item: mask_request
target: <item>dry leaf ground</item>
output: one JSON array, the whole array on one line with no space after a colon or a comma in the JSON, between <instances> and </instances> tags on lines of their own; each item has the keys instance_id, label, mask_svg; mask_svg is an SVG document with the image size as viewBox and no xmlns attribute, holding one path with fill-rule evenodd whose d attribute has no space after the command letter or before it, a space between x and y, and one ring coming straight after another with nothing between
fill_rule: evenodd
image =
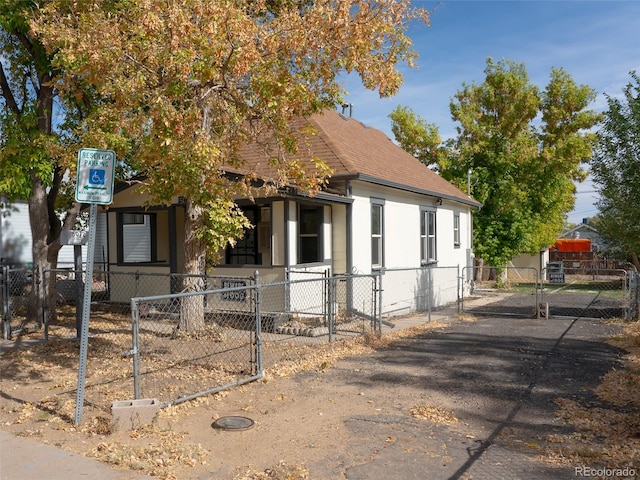
<instances>
[{"instance_id":1,"label":"dry leaf ground","mask_svg":"<svg viewBox=\"0 0 640 480\"><path fill-rule=\"evenodd\" d=\"M532 370L543 375L539 362L547 354L516 340L519 330L533 324L521 321L506 323L465 318L451 326L435 323L378 338L371 335L321 348L295 361L282 363L259 382L162 410L154 425L130 431L112 431L110 413L96 406L87 406L82 426L73 426L76 370L68 344L54 342L0 356L3 375L0 417L1 429L108 462L119 468L135 469L163 479L233 479L237 480L339 478L348 464L354 479L362 469L399 461L409 468L411 461L426 462L434 478L449 478L456 463L464 464L471 451L496 432L496 447L502 443L514 446L513 459L538 455L538 460L563 467L579 465L640 466L638 385L640 340L638 324L629 325L611 341L629 352L619 367L603 376L596 391L600 403L584 403L579 396L554 395L558 418L544 421L572 426L570 433L566 430L532 439L502 423L505 428L495 429L495 418L502 418L519 402ZM216 418L236 414L254 419L255 427L243 432L226 432L211 428ZM507 336L504 345L461 343L463 333L468 338ZM121 363L104 359L95 364L101 369L123 370ZM521 463L522 470L545 467ZM547 331L543 321L533 331ZM502 380L487 385L495 373ZM474 466L462 473L471 479ZM505 355L513 355L506 364Z\"/></svg>"}]
</instances>

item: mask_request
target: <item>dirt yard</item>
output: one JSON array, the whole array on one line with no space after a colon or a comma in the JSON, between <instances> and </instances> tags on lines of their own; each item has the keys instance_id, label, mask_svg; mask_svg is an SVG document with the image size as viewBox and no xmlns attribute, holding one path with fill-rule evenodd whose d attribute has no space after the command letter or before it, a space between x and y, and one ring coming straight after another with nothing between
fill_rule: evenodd
<instances>
[{"instance_id":1,"label":"dirt yard","mask_svg":"<svg viewBox=\"0 0 640 480\"><path fill-rule=\"evenodd\" d=\"M164 409L153 425L131 430L113 431L110 413L101 408L86 406L81 426L74 427L76 367L71 356L63 355L55 342L12 351L0 357L2 369L1 429L111 463L116 468L135 469L163 479L312 479L423 478L427 469L433 478L482 478L481 469L491 467L489 478L568 478L569 468L576 465L632 466L640 471L640 329L637 324L622 327L620 323L557 322L552 325L541 320L476 319L468 316L446 324L435 323L386 335L381 339L367 336L334 345L299 368L288 369L285 377L269 370L264 380ZM255 424L243 431L226 431L211 426L217 419L229 416L247 417ZM603 343L608 336L616 346Z\"/></svg>"}]
</instances>

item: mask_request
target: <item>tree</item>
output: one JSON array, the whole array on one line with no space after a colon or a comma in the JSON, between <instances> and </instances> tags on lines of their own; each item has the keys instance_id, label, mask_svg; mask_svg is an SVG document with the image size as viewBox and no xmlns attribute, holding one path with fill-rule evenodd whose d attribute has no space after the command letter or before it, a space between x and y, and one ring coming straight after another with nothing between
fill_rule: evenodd
<instances>
[{"instance_id":1,"label":"tree","mask_svg":"<svg viewBox=\"0 0 640 480\"><path fill-rule=\"evenodd\" d=\"M636 72L630 72L632 80L624 87L622 98L607 96L608 109L605 113L605 120L598 133L599 142L591 162L591 171L593 179L600 196L598 203L599 213L597 220L598 231L613 243L619 245L637 268L640 269L638 257L640 249L640 78Z\"/></svg>"},{"instance_id":2,"label":"tree","mask_svg":"<svg viewBox=\"0 0 640 480\"><path fill-rule=\"evenodd\" d=\"M409 108L403 106L399 106L388 115L392 122L392 132L396 140L402 147L406 151L426 165L437 171L443 163L446 155L446 148L442 146L442 140L440 136L438 126L435 124L427 122Z\"/></svg>"},{"instance_id":3,"label":"tree","mask_svg":"<svg viewBox=\"0 0 640 480\"><path fill-rule=\"evenodd\" d=\"M65 194L65 172L69 167L69 157L65 148L65 128L70 125L62 123L54 124L54 114L62 112L64 107L56 103L57 94L55 79L61 72L51 64L51 58L40 41L31 34L28 21L39 5L36 1L24 1L3 2L0 8L0 126L0 195L12 201L19 199L27 199L32 236L32 257L34 270L40 274L57 266L57 259L60 248L59 235L62 228L71 229L81 206L74 203ZM79 114L82 106L71 102L67 111L69 123ZM34 288L30 305L42 308L44 300L34 298L42 292ZM55 288L49 288L49 302L55 302ZM31 310L30 315L42 318L42 311ZM55 309L51 309L50 315L55 316Z\"/></svg>"},{"instance_id":4,"label":"tree","mask_svg":"<svg viewBox=\"0 0 640 480\"><path fill-rule=\"evenodd\" d=\"M91 85L104 100L82 124L82 139L95 144L116 133L130 139L135 146L132 156L139 171L147 175L142 187L157 202L164 203L179 195L186 198L185 274L203 274L207 252L211 255L240 234L246 221L233 204L233 195L249 194L250 182L228 181L224 171L243 168L236 152L240 144L269 136L276 137L280 151L264 158L277 173L274 184L294 184L312 194L320 188L330 172L319 158L313 165L302 165L294 159L299 146L289 128L291 120L341 103L342 90L337 77L342 72L358 72L366 88L377 89L382 96L393 95L403 80L396 67L400 61L412 65L415 56L405 32L409 21L429 19L426 10L412 8L409 1L323 0L312 1L164 0L107 0L88 2L52 1L32 26L54 58L54 66L66 72L57 85L65 99L84 95L78 85ZM200 317L201 305L190 305L193 319ZM195 278L186 287L197 291L201 286Z\"/></svg>"},{"instance_id":5,"label":"tree","mask_svg":"<svg viewBox=\"0 0 640 480\"><path fill-rule=\"evenodd\" d=\"M492 265L503 267L515 256L522 253L535 253L552 244L562 228L566 214L573 208L575 188L573 182L583 180L586 174L580 165L589 158L596 137L587 131L597 123L599 116L586 108L595 97L595 92L587 86L578 86L563 69L552 69L549 83L542 93L530 80L524 64L504 60L497 63L488 58L483 84L463 84L450 103L452 118L459 123L457 134L436 156L442 176L466 190L469 186L471 195L484 205L474 216L474 248L477 257ZM407 138L420 130L413 126ZM399 142L405 147L405 138L396 136ZM409 145L409 152L413 150L414 138ZM398 123L399 127L406 132L407 128Z\"/></svg>"}]
</instances>

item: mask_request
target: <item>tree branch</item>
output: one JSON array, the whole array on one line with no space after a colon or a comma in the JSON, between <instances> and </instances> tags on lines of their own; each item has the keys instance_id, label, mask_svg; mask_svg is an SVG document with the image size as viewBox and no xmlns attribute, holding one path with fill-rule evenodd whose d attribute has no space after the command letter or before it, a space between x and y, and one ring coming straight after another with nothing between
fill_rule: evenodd
<instances>
[{"instance_id":1,"label":"tree branch","mask_svg":"<svg viewBox=\"0 0 640 480\"><path fill-rule=\"evenodd\" d=\"M19 117L22 113L9 86L2 64L0 62L0 88L2 97L4 98L8 106L15 115Z\"/></svg>"}]
</instances>

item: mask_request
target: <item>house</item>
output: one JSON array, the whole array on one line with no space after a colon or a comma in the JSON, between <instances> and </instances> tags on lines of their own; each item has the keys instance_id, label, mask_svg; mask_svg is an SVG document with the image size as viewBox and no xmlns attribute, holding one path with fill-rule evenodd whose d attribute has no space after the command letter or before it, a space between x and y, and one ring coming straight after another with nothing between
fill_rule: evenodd
<instances>
[{"instance_id":1,"label":"house","mask_svg":"<svg viewBox=\"0 0 640 480\"><path fill-rule=\"evenodd\" d=\"M309 151L323 159L334 172L325 189L312 197L285 187L272 195L251 201L238 199L237 203L255 226L232 248L227 248L213 273L231 278L250 277L258 269L262 284L316 275L383 272L432 266L464 267L472 263L472 213L481 205L396 145L382 132L333 110L296 121L295 128L313 127L315 133L310 140ZM113 203L105 211L108 215L110 271L181 273L184 256L180 240L183 234L184 206L178 197L170 206L142 207L147 199L138 193L136 185L116 189ZM248 145L239 152L249 169L255 168L265 179L272 173L260 165L265 160L254 146ZM140 295L168 293L169 284L146 288ZM394 282L385 282L385 295L393 296ZM456 301L458 292L454 290L444 301ZM131 293L122 291L123 298Z\"/></svg>"},{"instance_id":2,"label":"house","mask_svg":"<svg viewBox=\"0 0 640 480\"><path fill-rule=\"evenodd\" d=\"M591 248L586 251L592 251L596 252L605 250L606 246L604 240L595 228L587 223L586 224L586 218L583 222L568 230L561 235L561 239L588 240Z\"/></svg>"},{"instance_id":3,"label":"house","mask_svg":"<svg viewBox=\"0 0 640 480\"><path fill-rule=\"evenodd\" d=\"M3 201L0 197L0 257L3 263L15 266L29 266L32 262L32 237L28 205L26 201L18 201L10 203ZM100 215L97 222L97 242L95 262L102 263L106 254L106 216ZM63 245L58 254L58 268L73 269L75 252L72 245ZM85 263L87 250L86 246L82 246L82 258Z\"/></svg>"}]
</instances>

